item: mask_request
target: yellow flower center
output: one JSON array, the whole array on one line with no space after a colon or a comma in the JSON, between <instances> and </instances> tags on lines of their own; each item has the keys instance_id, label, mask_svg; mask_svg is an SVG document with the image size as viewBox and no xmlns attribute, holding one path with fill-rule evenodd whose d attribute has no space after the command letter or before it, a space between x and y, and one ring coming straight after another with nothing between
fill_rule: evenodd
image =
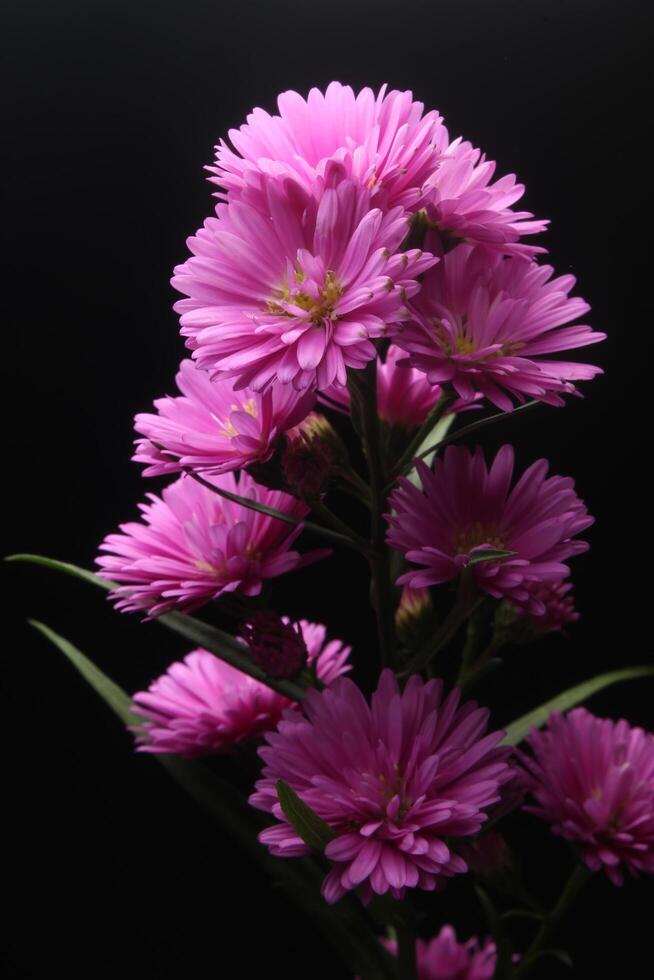
<instances>
[{"instance_id":1,"label":"yellow flower center","mask_svg":"<svg viewBox=\"0 0 654 980\"><path fill-rule=\"evenodd\" d=\"M282 284L279 288L274 291L274 298L266 302L266 312L276 315L293 316L282 304L292 304L305 310L313 324L320 325L324 319L335 319L334 308L343 293L343 288L332 271L328 271L326 275L317 300L300 289L292 288L286 283ZM297 286L301 285L305 277L303 271L297 271L295 275Z\"/></svg>"},{"instance_id":2,"label":"yellow flower center","mask_svg":"<svg viewBox=\"0 0 654 980\"><path fill-rule=\"evenodd\" d=\"M499 550L505 550L505 545L499 527L491 525L484 525L480 522L474 522L454 534L453 545L456 554L467 554L474 548L482 545L486 545Z\"/></svg>"}]
</instances>

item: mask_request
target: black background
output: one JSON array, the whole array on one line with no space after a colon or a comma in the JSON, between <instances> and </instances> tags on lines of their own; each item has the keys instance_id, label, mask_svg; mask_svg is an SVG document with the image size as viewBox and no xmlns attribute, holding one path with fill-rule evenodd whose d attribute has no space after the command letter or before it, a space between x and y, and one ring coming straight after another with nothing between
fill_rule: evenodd
<instances>
[{"instance_id":1,"label":"black background","mask_svg":"<svg viewBox=\"0 0 654 980\"><path fill-rule=\"evenodd\" d=\"M576 271L580 293L592 303L592 325L609 333L609 342L592 350L607 372L564 410L541 409L492 431L485 443L515 442L521 467L546 454L556 472L573 475L598 524L590 531L592 550L574 563L581 620L570 635L514 654L503 676L486 687L501 724L567 685L607 667L646 661L652 654L638 634L650 622L650 573L637 570L649 546L647 445L629 445L649 407L650 366L645 352L651 272L645 239L651 208L646 68L650 42L646 3L621 2L387 2L363 0L294 3L22 0L3 5L7 241L5 365L5 485L13 499L4 508L5 552L32 550L89 566L102 536L132 514L145 489L137 466L130 462L133 414L167 391L183 350L171 304L170 270L186 254L184 242L212 207L202 170L219 138L257 103L272 110L277 92L340 79L357 87L391 82L444 113L452 135L462 133L527 184L526 207L553 222L546 241L558 271ZM101 703L54 650L22 625L28 615L44 620L79 645L130 691L142 687L186 648L162 630L116 614L92 588L33 567L6 566L5 593L18 630L5 651L4 769L12 821L3 841L17 871L10 877L9 977L39 977L56 969L96 976L255 975L284 967L286 977L345 977L319 939L249 861L173 788L151 760L134 757L130 741ZM631 974L651 947L651 935L636 926L636 912L651 899L651 882L629 882L621 892L598 879L576 910L565 935L582 976ZM278 583L279 607L320 620L328 603L331 633L353 640L360 663L375 664L363 568L341 557ZM553 896L566 864L565 848L532 819L516 826L547 896ZM630 683L595 699L592 709L652 727L652 688ZM485 926L454 883L444 893L439 915L459 915L464 935ZM542 977L565 976L565 969L549 964Z\"/></svg>"}]
</instances>

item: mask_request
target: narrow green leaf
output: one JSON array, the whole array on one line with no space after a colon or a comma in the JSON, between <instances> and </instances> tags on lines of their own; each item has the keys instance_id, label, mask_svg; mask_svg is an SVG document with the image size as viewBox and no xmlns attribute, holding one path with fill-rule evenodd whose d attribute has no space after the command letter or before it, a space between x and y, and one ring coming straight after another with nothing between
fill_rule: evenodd
<instances>
[{"instance_id":1,"label":"narrow green leaf","mask_svg":"<svg viewBox=\"0 0 654 980\"><path fill-rule=\"evenodd\" d=\"M276 789L282 810L293 828L307 845L319 851L323 850L329 842L335 838L336 834L328 824L305 803L285 781L279 779L276 783Z\"/></svg>"},{"instance_id":2,"label":"narrow green leaf","mask_svg":"<svg viewBox=\"0 0 654 980\"><path fill-rule=\"evenodd\" d=\"M618 682L645 677L654 677L654 667L648 666L637 666L604 673L571 688L563 692L539 707L506 726L506 733L503 744L516 745L526 737L532 727L538 728L545 724L550 713L554 710L564 712L586 700L599 691Z\"/></svg>"},{"instance_id":3,"label":"narrow green leaf","mask_svg":"<svg viewBox=\"0 0 654 980\"><path fill-rule=\"evenodd\" d=\"M301 911L311 919L334 946L350 969L368 980L394 980L394 961L377 940L361 907L352 896L347 896L334 907L328 906L320 894L321 873L309 859L282 860L273 857L258 843L257 836L261 823L257 814L230 784L199 762L184 760L176 756L154 755L156 760L185 792L216 818L224 829L234 837L271 876L280 880L289 897ZM33 625L63 653L125 725L138 723L139 719L132 713L129 696L75 647L44 624L32 621ZM73 565L71 575L79 572Z\"/></svg>"},{"instance_id":4,"label":"narrow green leaf","mask_svg":"<svg viewBox=\"0 0 654 980\"><path fill-rule=\"evenodd\" d=\"M492 561L498 561L505 558L511 557L517 553L500 549L481 549L474 552L467 564L468 568L483 562Z\"/></svg>"},{"instance_id":5,"label":"narrow green leaf","mask_svg":"<svg viewBox=\"0 0 654 980\"><path fill-rule=\"evenodd\" d=\"M246 647L233 636L194 617L182 613L172 612L155 618L156 622L183 636L188 640L208 650L227 663L293 700L301 700L304 695L304 687L289 680L278 680L271 678L256 664L251 660L246 651ZM87 570L72 564L41 556L28 554L18 554L7 557L6 561L22 561L36 564L71 575L109 591L117 585Z\"/></svg>"},{"instance_id":6,"label":"narrow green leaf","mask_svg":"<svg viewBox=\"0 0 654 980\"><path fill-rule=\"evenodd\" d=\"M48 568L65 573L83 580L109 591L117 585L81 567L44 556L22 553L5 557L4 561L13 562L23 562L41 565Z\"/></svg>"},{"instance_id":7,"label":"narrow green leaf","mask_svg":"<svg viewBox=\"0 0 654 980\"><path fill-rule=\"evenodd\" d=\"M118 716L127 725L139 724L139 719L131 710L131 701L127 694L101 671L98 667L68 641L56 633L47 626L35 620L29 620L30 624L58 648L77 669L105 702Z\"/></svg>"}]
</instances>

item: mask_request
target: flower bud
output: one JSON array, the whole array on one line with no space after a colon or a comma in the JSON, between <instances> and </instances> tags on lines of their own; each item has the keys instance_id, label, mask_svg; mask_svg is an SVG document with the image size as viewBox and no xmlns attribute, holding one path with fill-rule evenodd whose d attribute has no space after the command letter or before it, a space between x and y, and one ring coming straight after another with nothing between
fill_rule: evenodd
<instances>
[{"instance_id":1,"label":"flower bud","mask_svg":"<svg viewBox=\"0 0 654 980\"><path fill-rule=\"evenodd\" d=\"M436 626L435 615L430 593L427 588L412 588L406 585L402 591L400 602L395 614L395 623L397 635L401 645L411 650L417 649L434 633Z\"/></svg>"},{"instance_id":2,"label":"flower bud","mask_svg":"<svg viewBox=\"0 0 654 980\"><path fill-rule=\"evenodd\" d=\"M282 471L286 485L290 492L301 499L309 500L316 499L326 488L339 466L346 462L346 450L340 438L326 417L316 412L311 412L303 421L285 433L285 447L282 457Z\"/></svg>"},{"instance_id":3,"label":"flower bud","mask_svg":"<svg viewBox=\"0 0 654 980\"><path fill-rule=\"evenodd\" d=\"M278 679L289 678L298 674L307 663L308 650L298 624L285 623L277 613L271 610L261 610L254 613L247 623L241 626L241 635L248 645L251 659L271 677Z\"/></svg>"}]
</instances>

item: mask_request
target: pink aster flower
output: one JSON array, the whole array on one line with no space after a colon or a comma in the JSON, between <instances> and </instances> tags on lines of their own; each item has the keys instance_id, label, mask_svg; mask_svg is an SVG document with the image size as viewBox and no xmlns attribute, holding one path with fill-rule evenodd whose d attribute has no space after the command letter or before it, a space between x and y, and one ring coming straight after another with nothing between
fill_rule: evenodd
<instances>
[{"instance_id":1,"label":"pink aster flower","mask_svg":"<svg viewBox=\"0 0 654 980\"><path fill-rule=\"evenodd\" d=\"M446 255L425 278L422 289L412 305L412 319L404 325L395 342L409 352L409 363L423 372L433 385L450 383L462 399L469 400L480 394L502 410L511 410L513 397L521 402L531 397L553 405L563 405L562 393L577 393L573 381L591 379L602 371L599 367L570 361L547 359L550 354L595 344L607 336L581 324L567 325L590 309L582 299L568 296L576 280L570 275L552 279L552 266L541 266L522 257L507 257L484 249L461 245Z\"/></svg>"},{"instance_id":2,"label":"pink aster flower","mask_svg":"<svg viewBox=\"0 0 654 980\"><path fill-rule=\"evenodd\" d=\"M441 388L429 382L423 372L398 364L398 359L406 358L404 352L395 345L390 345L384 362L378 357L377 364L377 407L380 420L389 424L409 429L419 426L425 419L442 394ZM321 399L326 405L335 405L350 412L350 396L347 388L334 386L326 391Z\"/></svg>"},{"instance_id":3,"label":"pink aster flower","mask_svg":"<svg viewBox=\"0 0 654 980\"><path fill-rule=\"evenodd\" d=\"M496 562L486 561L474 565L473 574L478 588L496 598L503 598L535 615L543 615L546 606L537 593L543 584L561 582L569 573L567 559L588 549L588 544L574 537L593 523L570 478L547 477L548 463L542 459L531 465L511 490L515 451L508 445L501 448L489 469L479 448L473 453L463 446L449 446L430 470L421 460L416 463L423 490L403 478L391 496L388 541L391 546L404 554L408 561L424 568L408 570L397 582L417 588L440 584L457 577L477 551L490 548L514 552L514 556Z\"/></svg>"},{"instance_id":4,"label":"pink aster flower","mask_svg":"<svg viewBox=\"0 0 654 980\"><path fill-rule=\"evenodd\" d=\"M290 548L302 529L225 499L184 475L162 491L162 497L148 493L149 502L140 505L144 521L120 525L120 533L108 535L100 548L105 554L96 561L107 578L121 584L112 593L120 610L144 610L149 618L176 608L192 610L225 593L237 591L249 596L259 594L264 580L292 570L328 554L324 549L301 556ZM238 480L230 473L211 478L216 486L269 506L300 519L308 513L307 506L283 492L267 490L243 472Z\"/></svg>"},{"instance_id":5,"label":"pink aster flower","mask_svg":"<svg viewBox=\"0 0 654 980\"><path fill-rule=\"evenodd\" d=\"M377 206L413 208L421 200L421 189L439 160L438 132L442 129L442 119L435 110L423 115L424 104L413 101L412 92L388 91L385 84L376 96L369 87L355 94L351 87L333 81L323 92L313 87L306 100L295 91L284 92L278 98L279 115L271 115L261 108L254 109L243 126L228 133L234 151L223 140L216 148L216 165L207 169L214 174L211 181L229 192L230 199L259 186L261 174L292 178L309 192L332 159L342 163L350 177L371 191Z\"/></svg>"},{"instance_id":6,"label":"pink aster flower","mask_svg":"<svg viewBox=\"0 0 654 980\"><path fill-rule=\"evenodd\" d=\"M524 185L517 183L513 173L493 181L496 165L471 144L458 138L449 143L447 128L441 126L436 133L439 152L438 163L426 183L427 200L426 211L444 245L459 240L485 244L502 252L532 256L545 249L535 246L529 246L518 241L521 236L537 234L545 230L549 222L545 220L534 220L531 211L513 211L512 205L524 195Z\"/></svg>"},{"instance_id":7,"label":"pink aster flower","mask_svg":"<svg viewBox=\"0 0 654 980\"><path fill-rule=\"evenodd\" d=\"M276 731L266 735L267 744L258 751L266 765L250 802L258 808L273 813L279 822L259 836L275 855L288 857L306 853L308 849L283 816L274 785L281 777L337 833L324 852L333 865L323 883L323 895L330 904L349 891L362 884L364 895L391 893L399 899L407 888L418 887L429 890L442 886L446 878L466 870L465 862L451 851L444 838L474 835L487 817L484 810L498 800L500 785L511 778L506 749L498 746L502 733L485 734L489 713L472 702L459 706L460 691L455 690L444 700L442 682L434 680L425 683L417 674L410 678L402 694L391 670L384 671L370 706L352 680L342 677L323 692L308 691L301 712L286 712Z\"/></svg>"},{"instance_id":8,"label":"pink aster flower","mask_svg":"<svg viewBox=\"0 0 654 980\"><path fill-rule=\"evenodd\" d=\"M134 695L134 712L144 718L143 724L136 729L139 751L154 753L173 753L189 758L222 752L247 740L255 739L276 726L283 712L295 703L201 648L175 663L145 691ZM352 668L348 661L350 649L337 640L326 641L326 631L324 626L303 621L297 624L308 650L308 665L314 665L318 677L325 685Z\"/></svg>"},{"instance_id":9,"label":"pink aster flower","mask_svg":"<svg viewBox=\"0 0 654 980\"><path fill-rule=\"evenodd\" d=\"M315 397L311 392L297 393L289 386L273 385L263 394L248 390L234 391L233 382L218 379L212 381L208 373L199 369L191 360L183 360L176 381L182 396L157 399L154 404L158 414L142 413L135 417L135 428L144 438L137 440L134 461L148 464L143 475L152 476L176 472L186 467L209 473L221 473L246 467L255 462L265 462L272 454L276 440L281 433L298 424L312 409Z\"/></svg>"},{"instance_id":10,"label":"pink aster flower","mask_svg":"<svg viewBox=\"0 0 654 980\"><path fill-rule=\"evenodd\" d=\"M437 260L418 249L397 253L408 227L401 207L385 213L370 207L370 193L343 176L343 168L333 164L315 186L311 197L290 181L265 179L266 215L240 200L217 206L216 213L188 243L193 256L175 270L173 285L188 297L174 306L181 315L182 332L200 367L236 381L235 386L263 390L273 381L291 384L298 390L346 384L346 368L361 368L376 354L372 339L389 333L407 313L405 301L420 288L415 278Z\"/></svg>"},{"instance_id":11,"label":"pink aster flower","mask_svg":"<svg viewBox=\"0 0 654 980\"><path fill-rule=\"evenodd\" d=\"M475 937L464 943L459 943L453 926L445 925L437 936L428 941L417 939L416 944L416 958L417 980L491 980L495 972L497 953L495 944L488 938L482 946ZM397 944L392 940L383 944L396 956Z\"/></svg>"},{"instance_id":12,"label":"pink aster flower","mask_svg":"<svg viewBox=\"0 0 654 980\"><path fill-rule=\"evenodd\" d=\"M636 877L641 872L654 874L654 735L630 726L625 720L599 719L583 708L576 708L564 716L556 712L551 713L545 731L532 730L528 740L534 758L521 754L529 775L531 791L536 803L527 809L549 822L555 833L579 845L585 863L592 871L604 869L614 885L622 885L624 868Z\"/></svg>"},{"instance_id":13,"label":"pink aster flower","mask_svg":"<svg viewBox=\"0 0 654 980\"><path fill-rule=\"evenodd\" d=\"M553 632L559 632L579 619L579 613L576 611L573 598L570 594L573 586L571 582L544 583L533 593L544 606L544 613L538 617L528 614L521 616L521 621L532 631L537 635Z\"/></svg>"}]
</instances>

